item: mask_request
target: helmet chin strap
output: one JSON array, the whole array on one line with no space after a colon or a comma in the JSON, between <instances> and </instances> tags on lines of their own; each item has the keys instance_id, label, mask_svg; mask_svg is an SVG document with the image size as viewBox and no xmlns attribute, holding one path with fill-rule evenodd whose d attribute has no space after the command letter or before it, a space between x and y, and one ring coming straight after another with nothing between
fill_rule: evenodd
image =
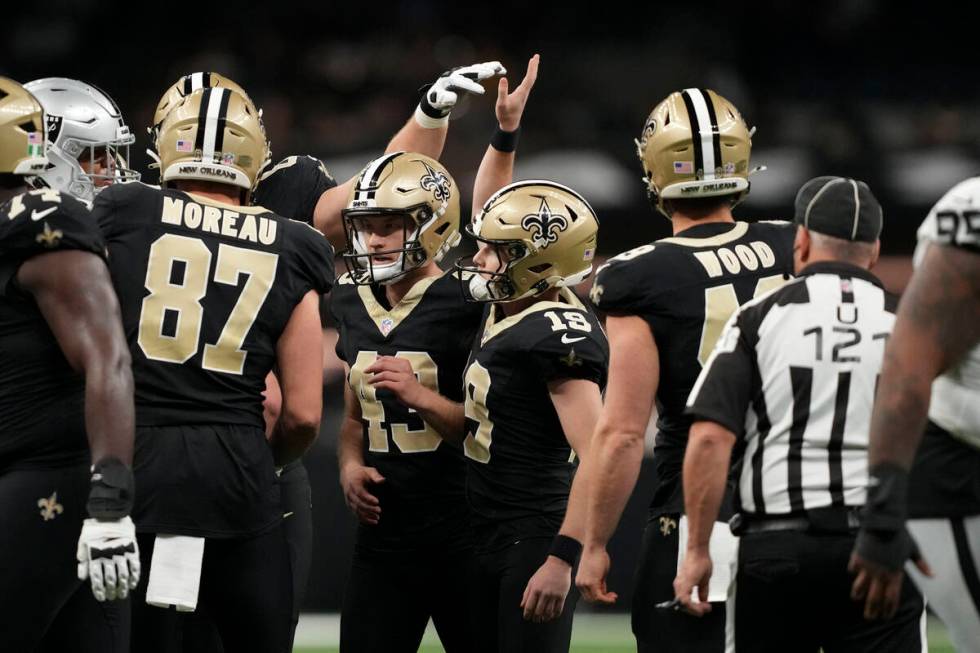
<instances>
[{"instance_id":1,"label":"helmet chin strap","mask_svg":"<svg viewBox=\"0 0 980 653\"><path fill-rule=\"evenodd\" d=\"M480 275L478 274L473 274L470 279L469 284L469 290L472 297L478 301L490 301L492 298L489 287L489 282Z\"/></svg>"}]
</instances>

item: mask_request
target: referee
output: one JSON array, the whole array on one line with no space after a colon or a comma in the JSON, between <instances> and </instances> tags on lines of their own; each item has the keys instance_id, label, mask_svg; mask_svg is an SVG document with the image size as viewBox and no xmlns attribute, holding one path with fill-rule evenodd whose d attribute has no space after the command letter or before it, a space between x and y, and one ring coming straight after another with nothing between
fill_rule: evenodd
<instances>
[{"instance_id":1,"label":"referee","mask_svg":"<svg viewBox=\"0 0 980 653\"><path fill-rule=\"evenodd\" d=\"M904 582L895 619L871 623L862 617L862 606L849 598L851 579L847 568L866 494L869 422L885 343L891 331L897 301L869 271L877 260L883 211L865 183L838 177L818 177L802 186L795 203L794 267L798 278L744 306L732 317L689 397L687 410L694 418L683 470L684 499L690 527L687 551L675 582L676 605L700 616L711 609L705 595L712 569L707 542L723 496L732 449L742 452L732 530L741 537L735 579L728 597L727 641L741 652L924 651L920 628L924 604L911 582ZM701 600L691 598L695 586Z\"/></svg>"}]
</instances>

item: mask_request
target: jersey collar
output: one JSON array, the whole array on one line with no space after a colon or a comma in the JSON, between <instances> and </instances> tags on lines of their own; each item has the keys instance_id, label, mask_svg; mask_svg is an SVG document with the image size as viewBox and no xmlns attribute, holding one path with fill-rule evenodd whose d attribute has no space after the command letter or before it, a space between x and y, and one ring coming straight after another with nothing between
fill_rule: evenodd
<instances>
[{"instance_id":1,"label":"jersey collar","mask_svg":"<svg viewBox=\"0 0 980 653\"><path fill-rule=\"evenodd\" d=\"M397 304L389 310L385 309L375 297L370 286L364 285L357 286L357 290L364 307L381 334L387 338L409 315L421 301L425 293L434 282L441 278L441 274L429 277L425 277L416 282Z\"/></svg>"},{"instance_id":2,"label":"jersey collar","mask_svg":"<svg viewBox=\"0 0 980 653\"><path fill-rule=\"evenodd\" d=\"M812 263L803 268L797 276L800 277L817 274L831 274L839 276L844 276L863 279L883 289L885 289L881 281L873 274L869 271L865 269L850 263L838 261L819 261L821 262Z\"/></svg>"}]
</instances>

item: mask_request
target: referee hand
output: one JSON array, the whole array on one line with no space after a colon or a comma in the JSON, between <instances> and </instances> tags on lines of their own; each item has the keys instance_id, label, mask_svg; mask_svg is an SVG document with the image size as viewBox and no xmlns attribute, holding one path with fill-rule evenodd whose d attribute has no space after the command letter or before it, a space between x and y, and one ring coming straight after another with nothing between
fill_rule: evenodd
<instances>
[{"instance_id":1,"label":"referee hand","mask_svg":"<svg viewBox=\"0 0 980 653\"><path fill-rule=\"evenodd\" d=\"M675 599L679 604L679 608L692 615L700 617L711 611L711 605L708 599L709 591L709 583L713 568L708 550L694 550L688 549L674 581ZM699 603L693 600L692 595L695 587L697 587Z\"/></svg>"}]
</instances>

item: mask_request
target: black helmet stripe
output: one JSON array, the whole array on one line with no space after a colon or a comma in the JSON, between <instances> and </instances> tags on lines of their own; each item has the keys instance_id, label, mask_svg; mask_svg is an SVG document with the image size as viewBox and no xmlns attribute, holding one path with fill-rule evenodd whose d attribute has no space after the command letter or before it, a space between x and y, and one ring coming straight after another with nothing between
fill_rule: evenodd
<instances>
[{"instance_id":1,"label":"black helmet stripe","mask_svg":"<svg viewBox=\"0 0 980 653\"><path fill-rule=\"evenodd\" d=\"M219 153L223 153L223 141L225 130L229 103L231 95L231 91L225 90L222 94L218 115L217 128L214 150Z\"/></svg>"},{"instance_id":2,"label":"black helmet stripe","mask_svg":"<svg viewBox=\"0 0 980 653\"><path fill-rule=\"evenodd\" d=\"M210 97L213 90L209 88L204 90L200 101L196 135L194 148L197 150L203 150L205 133L205 128L207 116L207 108L210 102Z\"/></svg>"},{"instance_id":3,"label":"black helmet stripe","mask_svg":"<svg viewBox=\"0 0 980 653\"><path fill-rule=\"evenodd\" d=\"M720 135L717 117L713 102L711 97L706 89L700 89L706 104L710 121L712 138L712 143L716 168L723 168L723 164L720 143Z\"/></svg>"},{"instance_id":4,"label":"black helmet stripe","mask_svg":"<svg viewBox=\"0 0 980 653\"><path fill-rule=\"evenodd\" d=\"M401 152L395 152L377 159L367 167L356 182L356 191L354 200L361 200L374 199L375 196L378 179L388 163L404 153Z\"/></svg>"},{"instance_id":5,"label":"black helmet stripe","mask_svg":"<svg viewBox=\"0 0 980 653\"><path fill-rule=\"evenodd\" d=\"M720 165L720 143L717 124L710 98L705 92L696 88L684 89L682 94L690 119L692 130L692 143L695 154L695 169L702 171L702 179L715 179L715 169Z\"/></svg>"},{"instance_id":6,"label":"black helmet stripe","mask_svg":"<svg viewBox=\"0 0 980 653\"><path fill-rule=\"evenodd\" d=\"M683 90L682 95L688 114L691 127L692 137L692 148L694 152L694 165L695 173L704 170L704 160L700 140L700 127L698 118L689 90Z\"/></svg>"}]
</instances>

